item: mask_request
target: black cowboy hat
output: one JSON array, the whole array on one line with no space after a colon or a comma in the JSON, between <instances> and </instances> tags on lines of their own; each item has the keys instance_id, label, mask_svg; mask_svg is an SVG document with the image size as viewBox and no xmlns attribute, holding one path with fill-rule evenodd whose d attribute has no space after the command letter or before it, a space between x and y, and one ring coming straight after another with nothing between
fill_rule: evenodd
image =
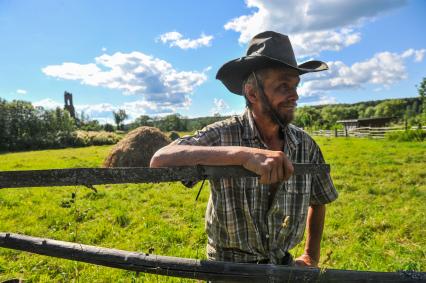
<instances>
[{"instance_id":1,"label":"black cowboy hat","mask_svg":"<svg viewBox=\"0 0 426 283\"><path fill-rule=\"evenodd\" d=\"M262 68L277 66L284 66L296 70L301 75L306 73L327 70L328 68L327 64L321 61L309 61L298 65L296 61L292 46L288 36L272 31L265 31L253 37L248 46L247 55L243 57L225 63L217 72L216 79L220 80L227 87L229 91L239 95L243 94L242 86L243 82L251 72L255 71Z\"/></svg>"}]
</instances>

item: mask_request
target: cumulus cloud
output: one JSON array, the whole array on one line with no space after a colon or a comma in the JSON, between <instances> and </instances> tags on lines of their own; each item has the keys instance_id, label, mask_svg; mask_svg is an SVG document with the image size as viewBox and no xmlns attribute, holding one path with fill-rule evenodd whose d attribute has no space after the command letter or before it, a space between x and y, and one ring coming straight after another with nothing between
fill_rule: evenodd
<instances>
[{"instance_id":1,"label":"cumulus cloud","mask_svg":"<svg viewBox=\"0 0 426 283\"><path fill-rule=\"evenodd\" d=\"M47 98L39 101L33 102L33 106L38 107L42 107L46 109L54 109L58 107L63 107L63 104L61 104L53 99Z\"/></svg>"},{"instance_id":2,"label":"cumulus cloud","mask_svg":"<svg viewBox=\"0 0 426 283\"><path fill-rule=\"evenodd\" d=\"M202 33L200 37L195 39L193 39L183 38L183 35L178 32L174 31L172 32L168 32L163 34L159 36L158 40L162 42L163 43L169 43L170 48L171 47L178 47L182 49L194 49L205 46L210 46L213 38L213 36Z\"/></svg>"},{"instance_id":3,"label":"cumulus cloud","mask_svg":"<svg viewBox=\"0 0 426 283\"><path fill-rule=\"evenodd\" d=\"M327 94L330 90L349 89L361 89L369 85L386 88L398 82L407 78L405 61L412 57L414 62L419 62L423 60L426 49L417 50L409 49L401 53L383 52L375 54L372 58L359 62L357 62L349 66L340 61L328 62L330 69L324 72L307 74L303 76L303 83L299 90L299 94L302 102L310 102L313 100L322 100L327 99Z\"/></svg>"},{"instance_id":4,"label":"cumulus cloud","mask_svg":"<svg viewBox=\"0 0 426 283\"><path fill-rule=\"evenodd\" d=\"M273 30L287 34L291 37L294 49L296 54L301 57L305 56L316 55L325 50L330 50L337 51L345 47L360 42L361 36L357 29L367 20L372 20L383 12L403 6L408 1L404 0L397 0L393 1L383 0L372 1L368 0L350 1L316 0L246 0L247 7L255 9L253 13L235 18L224 25L225 30L233 30L240 33L239 42L246 43L256 34L262 31L269 30Z\"/></svg>"},{"instance_id":5,"label":"cumulus cloud","mask_svg":"<svg viewBox=\"0 0 426 283\"><path fill-rule=\"evenodd\" d=\"M298 99L298 104L299 106L310 105L319 105L334 104L338 103L335 97L328 95L324 93L315 93L309 96L301 96L299 100Z\"/></svg>"},{"instance_id":6,"label":"cumulus cloud","mask_svg":"<svg viewBox=\"0 0 426 283\"><path fill-rule=\"evenodd\" d=\"M211 111L210 111L212 115L217 114L225 114L222 112L227 111L230 109L230 108L228 104L222 99L214 98L213 104L214 102L214 107L212 107Z\"/></svg>"},{"instance_id":7,"label":"cumulus cloud","mask_svg":"<svg viewBox=\"0 0 426 283\"><path fill-rule=\"evenodd\" d=\"M417 50L411 49L407 49L402 55L403 58L414 57L414 61L417 62L421 62L423 59L426 51L425 49Z\"/></svg>"},{"instance_id":8,"label":"cumulus cloud","mask_svg":"<svg viewBox=\"0 0 426 283\"><path fill-rule=\"evenodd\" d=\"M27 90L21 89L17 89L16 92L17 94L21 94L24 95L28 93Z\"/></svg>"},{"instance_id":9,"label":"cumulus cloud","mask_svg":"<svg viewBox=\"0 0 426 283\"><path fill-rule=\"evenodd\" d=\"M137 94L143 96L141 101L156 108L160 112L172 109L185 108L189 106L191 102L189 95L193 93L194 89L206 81L207 77L205 73L210 69L208 68L200 72L194 71L178 71L168 62L140 52L122 53L118 52L112 55L104 54L95 58L95 63L82 64L70 62L66 62L59 65L52 65L42 68L42 72L48 76L60 79L81 81L80 82L86 85L103 87L122 91L125 95L132 95Z\"/></svg>"}]
</instances>

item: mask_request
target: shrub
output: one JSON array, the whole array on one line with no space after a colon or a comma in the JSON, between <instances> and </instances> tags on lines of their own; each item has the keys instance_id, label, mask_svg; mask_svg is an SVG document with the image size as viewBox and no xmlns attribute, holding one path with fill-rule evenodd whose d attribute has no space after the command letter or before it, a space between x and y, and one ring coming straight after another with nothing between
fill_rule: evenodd
<instances>
[{"instance_id":1,"label":"shrub","mask_svg":"<svg viewBox=\"0 0 426 283\"><path fill-rule=\"evenodd\" d=\"M426 137L426 131L419 129L417 130L410 130L394 132L390 132L386 133L385 137L389 140L401 142L412 141L424 141Z\"/></svg>"},{"instance_id":2,"label":"shrub","mask_svg":"<svg viewBox=\"0 0 426 283\"><path fill-rule=\"evenodd\" d=\"M103 127L105 131L110 132L114 132L114 126L112 124L106 123Z\"/></svg>"},{"instance_id":3,"label":"shrub","mask_svg":"<svg viewBox=\"0 0 426 283\"><path fill-rule=\"evenodd\" d=\"M173 131L169 134L169 138L173 141L179 138L180 138L180 136L177 132Z\"/></svg>"},{"instance_id":4,"label":"shrub","mask_svg":"<svg viewBox=\"0 0 426 283\"><path fill-rule=\"evenodd\" d=\"M74 141L74 145L77 146L81 146L102 145L108 145L115 144L122 138L118 135L113 133L102 131L97 132L91 131L76 131L76 136Z\"/></svg>"}]
</instances>

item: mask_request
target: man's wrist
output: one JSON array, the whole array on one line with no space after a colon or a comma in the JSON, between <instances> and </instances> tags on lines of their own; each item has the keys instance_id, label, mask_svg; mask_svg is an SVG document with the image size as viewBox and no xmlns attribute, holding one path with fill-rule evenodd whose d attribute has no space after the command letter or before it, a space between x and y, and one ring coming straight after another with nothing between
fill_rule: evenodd
<instances>
[{"instance_id":1,"label":"man's wrist","mask_svg":"<svg viewBox=\"0 0 426 283\"><path fill-rule=\"evenodd\" d=\"M305 267L317 267L318 265L318 261L314 260L312 257L307 254L302 254L301 256L295 259L295 264L296 266Z\"/></svg>"}]
</instances>

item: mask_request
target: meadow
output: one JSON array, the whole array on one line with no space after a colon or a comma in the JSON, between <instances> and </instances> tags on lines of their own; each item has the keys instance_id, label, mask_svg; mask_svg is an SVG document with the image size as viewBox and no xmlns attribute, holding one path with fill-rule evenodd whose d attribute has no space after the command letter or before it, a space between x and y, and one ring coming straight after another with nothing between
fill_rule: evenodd
<instances>
[{"instance_id":1,"label":"meadow","mask_svg":"<svg viewBox=\"0 0 426 283\"><path fill-rule=\"evenodd\" d=\"M321 268L329 268L384 271L410 270L426 271L426 205L426 143L344 138L316 138L332 171L332 176L340 195L338 200L327 207L327 214L322 246ZM204 213L209 193L208 185L196 203L195 199L199 185L189 190L179 183L161 183L163 184L117 185L96 186L97 192L84 187L64 187L8 189L0 189L0 231L6 231L106 247L165 255L203 259L205 255ZM0 248L0 282L12 278L21 278L29 282L191 282L190 280L131 272ZM98 167L112 146L92 147L0 154L0 170L18 170L84 167ZM303 252L303 243L291 251L296 257Z\"/></svg>"}]
</instances>

